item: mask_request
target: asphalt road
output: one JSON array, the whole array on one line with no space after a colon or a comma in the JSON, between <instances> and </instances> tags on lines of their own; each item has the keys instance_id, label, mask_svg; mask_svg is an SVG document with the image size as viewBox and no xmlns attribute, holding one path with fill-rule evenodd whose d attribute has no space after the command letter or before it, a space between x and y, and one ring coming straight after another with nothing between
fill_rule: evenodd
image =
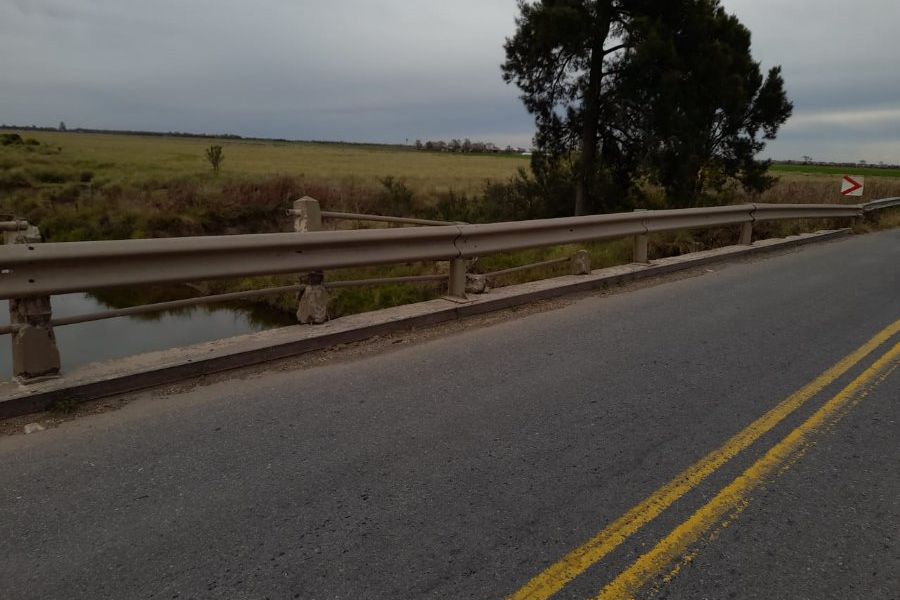
<instances>
[{"instance_id":1,"label":"asphalt road","mask_svg":"<svg viewBox=\"0 0 900 600\"><path fill-rule=\"evenodd\" d=\"M885 330L900 318L900 229L809 247L769 258L715 266L710 273L621 294L584 297L566 307L342 362L220 383L133 403L117 411L79 419L52 430L0 440L0 599L261 598L504 598L581 598L626 596L672 598L899 598L900 592L900 369L894 348L900 335Z\"/></svg>"}]
</instances>

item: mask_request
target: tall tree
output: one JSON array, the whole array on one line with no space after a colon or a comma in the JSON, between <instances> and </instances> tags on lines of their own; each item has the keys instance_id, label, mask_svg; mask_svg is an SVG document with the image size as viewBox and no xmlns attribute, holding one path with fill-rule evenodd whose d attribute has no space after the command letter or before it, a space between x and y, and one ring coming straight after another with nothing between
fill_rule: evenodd
<instances>
[{"instance_id":1,"label":"tall tree","mask_svg":"<svg viewBox=\"0 0 900 600\"><path fill-rule=\"evenodd\" d=\"M708 183L736 176L747 188L758 189L767 186L766 165L753 159L791 113L777 67L764 81L750 53L749 32L714 0L520 0L516 34L505 41L506 61L502 67L504 80L521 88L523 102L537 123L536 145L541 155L574 163L576 177L574 214L617 209L644 169L666 188L670 198L696 198Z\"/></svg>"},{"instance_id":2,"label":"tall tree","mask_svg":"<svg viewBox=\"0 0 900 600\"><path fill-rule=\"evenodd\" d=\"M751 53L751 33L734 16L728 15L717 0L694 0L671 21L657 20L639 48L630 56L623 79L629 86L627 97L645 107L643 130L651 144L648 157L649 173L666 191L668 205L672 207L696 206L714 200L706 193L720 191L732 181L737 181L748 191L763 191L774 181L767 173L771 162L755 160L768 141L774 139L780 127L791 115L792 105L787 98L780 67L771 68L765 77Z\"/></svg>"},{"instance_id":3,"label":"tall tree","mask_svg":"<svg viewBox=\"0 0 900 600\"><path fill-rule=\"evenodd\" d=\"M628 146L634 141L621 103L616 100L621 63L640 40L635 34L644 32L631 26L644 15L674 13L682 0L542 0L535 2L520 0L516 34L505 41L506 61L502 67L504 80L519 86L526 109L535 116L537 126L536 145L540 152L557 158L575 152L577 167L575 214L585 214L593 208L610 208L608 200L595 198L596 187L604 181L626 182L634 161L628 160L634 153Z\"/></svg>"}]
</instances>

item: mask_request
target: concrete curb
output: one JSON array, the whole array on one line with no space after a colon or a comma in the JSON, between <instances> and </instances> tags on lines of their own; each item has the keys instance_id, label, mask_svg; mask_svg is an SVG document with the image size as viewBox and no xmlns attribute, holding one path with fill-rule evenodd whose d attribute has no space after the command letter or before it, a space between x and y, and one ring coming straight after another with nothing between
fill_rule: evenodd
<instances>
[{"instance_id":1,"label":"concrete curb","mask_svg":"<svg viewBox=\"0 0 900 600\"><path fill-rule=\"evenodd\" d=\"M629 264L594 271L589 275L571 275L500 288L462 303L440 299L336 319L320 326L292 326L180 348L88 365L62 377L25 386L10 382L0 384L0 419L43 411L60 401L79 402L135 391L205 375L263 363L417 327L424 327L574 293L589 291L667 274L726 260L828 240L851 234L849 228L755 242L752 246L732 246L654 261L650 264Z\"/></svg>"}]
</instances>

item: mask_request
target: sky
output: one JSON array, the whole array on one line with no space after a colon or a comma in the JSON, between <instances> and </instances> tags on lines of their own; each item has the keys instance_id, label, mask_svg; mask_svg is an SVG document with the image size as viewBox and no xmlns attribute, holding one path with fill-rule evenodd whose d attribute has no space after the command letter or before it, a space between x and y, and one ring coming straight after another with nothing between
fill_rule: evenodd
<instances>
[{"instance_id":1,"label":"sky","mask_svg":"<svg viewBox=\"0 0 900 600\"><path fill-rule=\"evenodd\" d=\"M0 123L53 126L63 120L69 127L229 133L247 136L404 144L407 140L465 138L528 147L534 131L532 118L523 110L517 89L502 82L503 40L515 30L516 0L158 0L0 0ZM794 115L763 155L778 159L838 160L900 163L900 46L895 41L900 5L896 0L724 0L722 4L753 32L753 53L764 69L781 64Z\"/></svg>"}]
</instances>

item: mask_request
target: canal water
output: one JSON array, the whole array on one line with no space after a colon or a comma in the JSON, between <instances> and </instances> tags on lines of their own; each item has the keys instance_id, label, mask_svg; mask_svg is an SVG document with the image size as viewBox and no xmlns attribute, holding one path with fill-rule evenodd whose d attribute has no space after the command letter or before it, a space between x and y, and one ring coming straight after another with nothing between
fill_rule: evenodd
<instances>
[{"instance_id":1,"label":"canal water","mask_svg":"<svg viewBox=\"0 0 900 600\"><path fill-rule=\"evenodd\" d=\"M237 304L208 305L138 316L122 317L54 328L61 356L63 372L89 363L220 339L292 324L291 316L249 305ZM146 302L105 302L96 296L81 293L52 296L53 317L81 315ZM9 379L12 374L10 335L0 335L0 379ZM0 326L9 324L8 301L0 301Z\"/></svg>"}]
</instances>

